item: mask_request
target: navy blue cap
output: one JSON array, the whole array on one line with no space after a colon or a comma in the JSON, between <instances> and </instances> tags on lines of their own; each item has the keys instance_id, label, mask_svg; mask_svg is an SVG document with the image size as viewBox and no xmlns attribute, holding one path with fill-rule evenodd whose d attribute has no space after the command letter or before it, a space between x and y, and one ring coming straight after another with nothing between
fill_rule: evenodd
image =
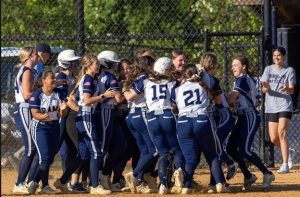
<instances>
[{"instance_id":1,"label":"navy blue cap","mask_svg":"<svg viewBox=\"0 0 300 197\"><path fill-rule=\"evenodd\" d=\"M36 45L36 51L38 52L42 52L51 54L51 49L49 45L45 43L40 43Z\"/></svg>"}]
</instances>

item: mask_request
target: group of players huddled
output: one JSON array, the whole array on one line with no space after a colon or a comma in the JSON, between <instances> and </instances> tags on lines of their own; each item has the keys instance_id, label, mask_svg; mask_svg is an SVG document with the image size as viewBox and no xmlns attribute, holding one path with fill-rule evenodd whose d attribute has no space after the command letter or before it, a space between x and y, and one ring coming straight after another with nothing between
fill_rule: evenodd
<instances>
[{"instance_id":1,"label":"group of players huddled","mask_svg":"<svg viewBox=\"0 0 300 197\"><path fill-rule=\"evenodd\" d=\"M21 47L19 70L15 82L15 90L16 106L14 114L15 122L22 134L25 152L21 160L17 182L14 186L13 193L32 194L39 192L46 194L56 193L48 184L49 169L57 152L61 155L63 170L61 177L54 182L54 187L64 192L84 193L108 195L114 192L131 191L132 193L187 194L199 191L200 185L192 179L200 160L200 155L203 154L210 169L210 182L206 192L211 193L231 192L227 181L234 177L239 167L244 176L243 189L248 190L258 178L248 170L245 159L255 165L263 174L262 188L268 188L275 177L251 148L256 133L260 124L260 116L256 106L257 89L256 81L249 71L249 61L244 55L232 58L232 72L235 79L232 91L223 93L219 80L212 74L217 66L217 56L210 52L202 54L199 64L187 64L184 52L175 49L169 57L154 58L150 50L139 50L132 61L125 59L120 60L116 52L108 50L102 51L98 55L86 54L79 58L72 49L63 50L58 56L58 65L54 71L44 68L51 52L49 45L41 43L33 47ZM125 174L123 172L129 160L131 160L132 171ZM222 161L227 165L226 179L222 167Z\"/></svg>"}]
</instances>

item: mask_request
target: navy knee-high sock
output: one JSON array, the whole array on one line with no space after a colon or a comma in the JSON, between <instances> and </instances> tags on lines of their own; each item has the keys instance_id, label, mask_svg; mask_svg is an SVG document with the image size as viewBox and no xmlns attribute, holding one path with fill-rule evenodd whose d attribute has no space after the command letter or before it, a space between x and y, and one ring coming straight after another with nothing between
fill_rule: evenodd
<instances>
[{"instance_id":1,"label":"navy knee-high sock","mask_svg":"<svg viewBox=\"0 0 300 197\"><path fill-rule=\"evenodd\" d=\"M39 158L38 154L35 154L35 155L31 164L30 170L29 170L27 183L31 182L34 178L37 171L38 171L39 165Z\"/></svg>"},{"instance_id":2,"label":"navy knee-high sock","mask_svg":"<svg viewBox=\"0 0 300 197\"><path fill-rule=\"evenodd\" d=\"M24 154L20 162L19 167L19 171L18 178L16 184L17 185L21 184L19 183L24 183L27 175L30 169L33 159L35 155L35 153L33 153L29 156L28 156Z\"/></svg>"}]
</instances>

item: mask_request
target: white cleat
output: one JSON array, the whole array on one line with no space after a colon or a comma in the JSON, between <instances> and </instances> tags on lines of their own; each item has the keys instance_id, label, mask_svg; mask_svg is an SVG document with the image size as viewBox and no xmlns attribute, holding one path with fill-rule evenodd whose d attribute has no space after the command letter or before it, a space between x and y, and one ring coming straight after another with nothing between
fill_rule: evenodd
<instances>
[{"instance_id":1,"label":"white cleat","mask_svg":"<svg viewBox=\"0 0 300 197\"><path fill-rule=\"evenodd\" d=\"M27 187L26 188L25 184L20 183L19 185L15 185L13 189L13 193L16 194L30 194Z\"/></svg>"},{"instance_id":2,"label":"white cleat","mask_svg":"<svg viewBox=\"0 0 300 197\"><path fill-rule=\"evenodd\" d=\"M126 182L128 185L131 191L131 193L136 193L136 182L135 178L133 174L133 172L128 172L130 173L125 174L125 178Z\"/></svg>"},{"instance_id":3,"label":"white cleat","mask_svg":"<svg viewBox=\"0 0 300 197\"><path fill-rule=\"evenodd\" d=\"M90 194L94 194L105 195L109 195L111 194L111 190L107 190L102 187L102 185L98 185L97 187L90 187Z\"/></svg>"},{"instance_id":4,"label":"white cleat","mask_svg":"<svg viewBox=\"0 0 300 197\"><path fill-rule=\"evenodd\" d=\"M168 190L166 186L162 184L160 184L159 190L159 194L162 195L164 195L168 193Z\"/></svg>"}]
</instances>

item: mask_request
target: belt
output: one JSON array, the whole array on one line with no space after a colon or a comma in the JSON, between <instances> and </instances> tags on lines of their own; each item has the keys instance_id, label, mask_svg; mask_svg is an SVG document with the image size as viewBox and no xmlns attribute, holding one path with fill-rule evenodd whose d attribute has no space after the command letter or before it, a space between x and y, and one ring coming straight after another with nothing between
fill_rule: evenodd
<instances>
[{"instance_id":1,"label":"belt","mask_svg":"<svg viewBox=\"0 0 300 197\"><path fill-rule=\"evenodd\" d=\"M16 106L23 107L29 107L29 103L23 102L19 103L15 103L18 105Z\"/></svg>"},{"instance_id":2,"label":"belt","mask_svg":"<svg viewBox=\"0 0 300 197\"><path fill-rule=\"evenodd\" d=\"M179 118L180 116L193 117L197 117L199 115L203 115L207 116L207 113L203 112L185 112L180 114L179 113Z\"/></svg>"},{"instance_id":3,"label":"belt","mask_svg":"<svg viewBox=\"0 0 300 197\"><path fill-rule=\"evenodd\" d=\"M133 107L129 109L129 113L135 113L135 111L141 111L146 112L147 111L147 107Z\"/></svg>"},{"instance_id":4,"label":"belt","mask_svg":"<svg viewBox=\"0 0 300 197\"><path fill-rule=\"evenodd\" d=\"M94 111L92 107L90 106L80 106L80 110L84 112L88 112L92 113Z\"/></svg>"},{"instance_id":5,"label":"belt","mask_svg":"<svg viewBox=\"0 0 300 197\"><path fill-rule=\"evenodd\" d=\"M170 111L172 110L170 109L161 109L157 110L153 110L148 112L149 113L154 113L154 115L160 115L165 113L163 112Z\"/></svg>"},{"instance_id":6,"label":"belt","mask_svg":"<svg viewBox=\"0 0 300 197\"><path fill-rule=\"evenodd\" d=\"M59 124L59 120L53 120L51 121L39 121L40 123L46 125L50 125Z\"/></svg>"}]
</instances>

